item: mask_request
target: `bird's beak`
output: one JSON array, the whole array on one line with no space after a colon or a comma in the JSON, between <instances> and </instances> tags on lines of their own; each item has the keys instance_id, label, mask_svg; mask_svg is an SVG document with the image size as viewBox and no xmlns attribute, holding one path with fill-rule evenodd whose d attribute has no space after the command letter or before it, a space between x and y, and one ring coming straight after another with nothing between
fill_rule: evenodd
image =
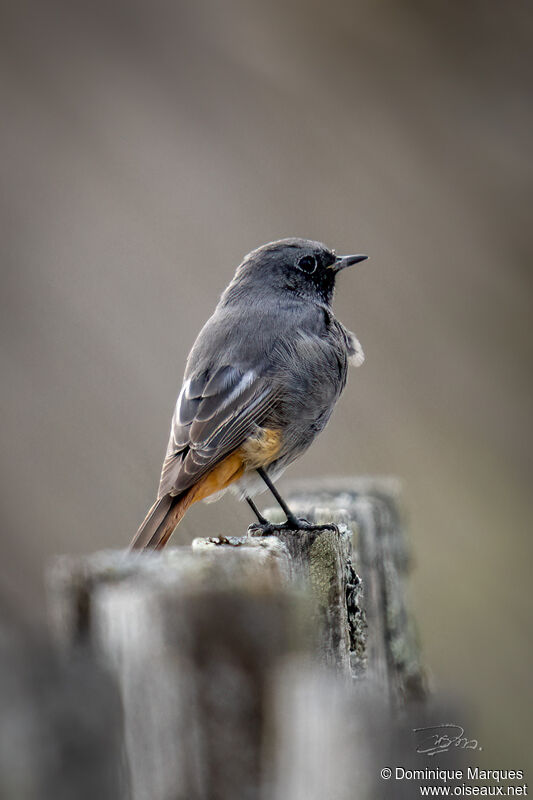
<instances>
[{"instance_id":1,"label":"bird's beak","mask_svg":"<svg viewBox=\"0 0 533 800\"><path fill-rule=\"evenodd\" d=\"M333 270L336 273L348 267L365 260L368 259L368 255L359 254L357 255L350 255L338 256L333 264L329 268Z\"/></svg>"}]
</instances>

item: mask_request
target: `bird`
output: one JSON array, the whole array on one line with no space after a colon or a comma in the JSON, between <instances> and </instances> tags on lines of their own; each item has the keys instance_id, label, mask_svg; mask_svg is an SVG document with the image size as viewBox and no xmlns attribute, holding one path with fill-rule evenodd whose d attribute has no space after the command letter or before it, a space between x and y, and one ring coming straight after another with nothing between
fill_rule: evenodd
<instances>
[{"instance_id":1,"label":"bird","mask_svg":"<svg viewBox=\"0 0 533 800\"><path fill-rule=\"evenodd\" d=\"M256 526L265 534L281 528L295 530L318 527L294 515L273 484L287 466L304 453L326 425L346 383L349 363L360 367L365 357L358 339L333 315L332 304L336 280L341 271L368 258L362 254L341 256L321 242L299 238L288 238L267 243L249 253L235 271L235 275L221 296L213 314L201 330L188 356L182 385L174 411L156 499L130 544L131 549L162 549L191 505L201 500L216 500L229 488L248 503L257 518ZM260 513L251 497L268 487L287 516L286 523L273 525Z\"/></svg>"}]
</instances>

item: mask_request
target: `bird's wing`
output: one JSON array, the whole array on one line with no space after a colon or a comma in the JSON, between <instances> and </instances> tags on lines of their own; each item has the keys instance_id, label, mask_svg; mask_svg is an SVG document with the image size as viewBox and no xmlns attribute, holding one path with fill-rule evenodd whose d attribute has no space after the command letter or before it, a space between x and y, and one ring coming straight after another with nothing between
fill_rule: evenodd
<instances>
[{"instance_id":1,"label":"bird's wing","mask_svg":"<svg viewBox=\"0 0 533 800\"><path fill-rule=\"evenodd\" d=\"M192 486L224 457L236 449L255 431L268 410L276 402L276 391L262 369L246 369L226 364L217 367L213 370L192 371L185 379L177 401L172 421L169 442L161 476L158 496L161 497L169 493L176 494Z\"/></svg>"}]
</instances>

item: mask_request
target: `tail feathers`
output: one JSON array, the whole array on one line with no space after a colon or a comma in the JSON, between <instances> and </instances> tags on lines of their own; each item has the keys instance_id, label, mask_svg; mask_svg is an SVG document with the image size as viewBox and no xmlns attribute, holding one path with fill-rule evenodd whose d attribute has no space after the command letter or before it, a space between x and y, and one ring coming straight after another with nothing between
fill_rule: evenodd
<instances>
[{"instance_id":1,"label":"tail feathers","mask_svg":"<svg viewBox=\"0 0 533 800\"><path fill-rule=\"evenodd\" d=\"M134 550L143 549L162 549L168 540L190 504L186 502L188 492L176 496L166 495L159 499L153 504L130 544L130 549Z\"/></svg>"},{"instance_id":2,"label":"tail feathers","mask_svg":"<svg viewBox=\"0 0 533 800\"><path fill-rule=\"evenodd\" d=\"M130 545L130 549L162 549L187 510L193 503L206 498L223 490L233 482L241 477L245 469L242 455L237 450L226 457L188 489L175 496L168 494L158 499L151 508Z\"/></svg>"}]
</instances>

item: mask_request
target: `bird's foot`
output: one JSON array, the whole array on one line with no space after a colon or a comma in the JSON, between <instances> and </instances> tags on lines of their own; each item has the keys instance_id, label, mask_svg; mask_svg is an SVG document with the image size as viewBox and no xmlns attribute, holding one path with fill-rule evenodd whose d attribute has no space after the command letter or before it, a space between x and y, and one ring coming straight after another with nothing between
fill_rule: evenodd
<instances>
[{"instance_id":1,"label":"bird's foot","mask_svg":"<svg viewBox=\"0 0 533 800\"><path fill-rule=\"evenodd\" d=\"M273 523L269 522L261 523L253 523L248 528L248 534L255 536L263 536L274 535L280 532L291 531L296 533L299 531L318 531L327 530L338 531L337 525L333 523L323 524L314 524L303 518L298 518L291 516L283 523Z\"/></svg>"},{"instance_id":2,"label":"bird's foot","mask_svg":"<svg viewBox=\"0 0 533 800\"><path fill-rule=\"evenodd\" d=\"M287 531L293 529L286 523L273 523L269 522L263 523L256 522L248 526L248 533L253 536L265 536L274 535L277 533Z\"/></svg>"}]
</instances>

